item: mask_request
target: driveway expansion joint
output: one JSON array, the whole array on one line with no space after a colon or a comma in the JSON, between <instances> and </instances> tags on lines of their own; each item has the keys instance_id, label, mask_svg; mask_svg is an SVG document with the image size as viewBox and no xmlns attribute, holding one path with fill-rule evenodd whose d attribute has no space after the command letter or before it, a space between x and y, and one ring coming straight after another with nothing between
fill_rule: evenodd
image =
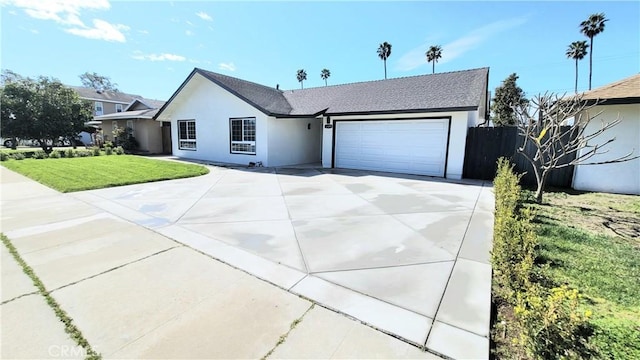
<instances>
[{"instance_id":1,"label":"driveway expansion joint","mask_svg":"<svg viewBox=\"0 0 640 360\"><path fill-rule=\"evenodd\" d=\"M161 250L149 255L147 255L138 259L131 261L125 263L111 268L93 275L72 282L58 287L53 289L49 291L50 293L69 287L100 276L125 267L161 254L174 249L179 248L184 246L182 245L177 245Z\"/></svg>"},{"instance_id":2,"label":"driveway expansion joint","mask_svg":"<svg viewBox=\"0 0 640 360\"><path fill-rule=\"evenodd\" d=\"M300 317L296 319L291 323L290 327L286 333L280 336L278 341L265 355L260 358L261 360L265 360L269 358L277 348L285 342L288 336L297 326L297 325L301 323L306 315L308 313L314 308L315 304L312 302L310 306Z\"/></svg>"}]
</instances>

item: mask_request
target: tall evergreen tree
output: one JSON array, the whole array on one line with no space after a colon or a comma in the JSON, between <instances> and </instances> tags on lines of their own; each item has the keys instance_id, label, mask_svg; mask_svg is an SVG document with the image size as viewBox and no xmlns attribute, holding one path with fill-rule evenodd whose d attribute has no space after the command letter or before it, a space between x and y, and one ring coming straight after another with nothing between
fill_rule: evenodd
<instances>
[{"instance_id":1,"label":"tall evergreen tree","mask_svg":"<svg viewBox=\"0 0 640 360\"><path fill-rule=\"evenodd\" d=\"M493 121L495 126L515 125L517 120L514 107L522 107L528 104L524 91L516 84L517 79L519 78L516 73L512 73L495 90L495 94L492 100L491 109L492 114L491 118Z\"/></svg>"}]
</instances>

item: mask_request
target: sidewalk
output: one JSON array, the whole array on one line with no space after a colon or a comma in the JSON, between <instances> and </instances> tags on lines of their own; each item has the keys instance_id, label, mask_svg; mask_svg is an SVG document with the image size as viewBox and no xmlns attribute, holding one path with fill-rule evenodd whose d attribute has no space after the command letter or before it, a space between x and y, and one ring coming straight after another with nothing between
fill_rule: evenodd
<instances>
[{"instance_id":1,"label":"sidewalk","mask_svg":"<svg viewBox=\"0 0 640 360\"><path fill-rule=\"evenodd\" d=\"M261 358L267 355L271 358L439 358L417 348L249 275L150 230L108 213L90 204L52 190L0 166L1 230L11 241L27 264L31 266L53 297L68 314L92 347L105 358ZM2 245L2 281L1 330L2 358L82 358L84 353L64 331L65 327Z\"/></svg>"}]
</instances>

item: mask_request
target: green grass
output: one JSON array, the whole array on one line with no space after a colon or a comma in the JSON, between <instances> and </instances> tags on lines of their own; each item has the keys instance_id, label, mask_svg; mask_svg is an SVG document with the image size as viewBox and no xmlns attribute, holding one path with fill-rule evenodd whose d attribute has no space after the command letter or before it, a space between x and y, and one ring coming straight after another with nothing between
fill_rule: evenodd
<instances>
[{"instance_id":1,"label":"green grass","mask_svg":"<svg viewBox=\"0 0 640 360\"><path fill-rule=\"evenodd\" d=\"M9 160L1 163L5 167L28 177L56 190L63 192L70 192L157 181L191 177L207 174L209 171L205 166L151 159L130 155L106 156L75 158Z\"/></svg>"},{"instance_id":2,"label":"green grass","mask_svg":"<svg viewBox=\"0 0 640 360\"><path fill-rule=\"evenodd\" d=\"M555 193L549 197L546 204L536 206L537 233L540 241L539 257L542 273L555 285L566 284L579 290L583 295L583 307L594 314L589 322L594 333L590 341L598 351L597 358L612 359L640 359L640 245L633 229L637 229L639 197L627 195ZM608 226L633 218L637 219L627 229L611 232Z\"/></svg>"}]
</instances>

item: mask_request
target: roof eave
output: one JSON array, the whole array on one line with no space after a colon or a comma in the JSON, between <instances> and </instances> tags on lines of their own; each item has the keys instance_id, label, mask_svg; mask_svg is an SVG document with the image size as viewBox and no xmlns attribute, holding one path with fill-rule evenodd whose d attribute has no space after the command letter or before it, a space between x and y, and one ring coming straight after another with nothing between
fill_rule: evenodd
<instances>
[{"instance_id":1,"label":"roof eave","mask_svg":"<svg viewBox=\"0 0 640 360\"><path fill-rule=\"evenodd\" d=\"M328 111L324 113L324 115L331 116L341 116L368 115L377 115L400 114L425 113L442 112L472 111L478 110L479 106L465 106L463 107L432 108L422 109L414 109L392 110L369 111L349 112L332 112Z\"/></svg>"},{"instance_id":2,"label":"roof eave","mask_svg":"<svg viewBox=\"0 0 640 360\"><path fill-rule=\"evenodd\" d=\"M624 98L601 98L583 99L588 106L597 105L617 105L636 104L640 104L640 97L626 97Z\"/></svg>"}]
</instances>

